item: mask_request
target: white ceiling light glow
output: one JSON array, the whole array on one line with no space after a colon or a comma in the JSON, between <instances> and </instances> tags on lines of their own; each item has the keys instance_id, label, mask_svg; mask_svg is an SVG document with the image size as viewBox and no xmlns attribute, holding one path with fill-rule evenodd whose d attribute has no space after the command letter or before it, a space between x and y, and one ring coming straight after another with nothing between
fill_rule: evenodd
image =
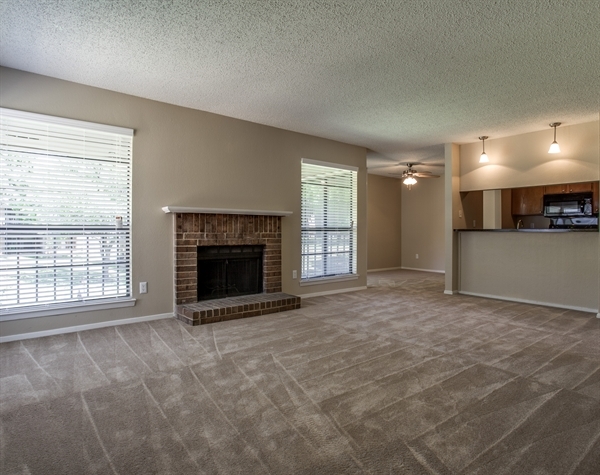
<instances>
[{"instance_id":1,"label":"white ceiling light glow","mask_svg":"<svg viewBox=\"0 0 600 475\"><path fill-rule=\"evenodd\" d=\"M560 147L556 140L556 128L561 125L561 122L555 122L548 125L551 125L549 126L554 128L554 139L548 151L549 154L556 154L561 152Z\"/></svg>"},{"instance_id":2,"label":"white ceiling light glow","mask_svg":"<svg viewBox=\"0 0 600 475\"><path fill-rule=\"evenodd\" d=\"M480 135L479 140L482 140L483 147L481 157L480 155L479 163L487 163L489 162L489 158L485 151L485 140L488 139L488 136L481 136Z\"/></svg>"},{"instance_id":3,"label":"white ceiling light glow","mask_svg":"<svg viewBox=\"0 0 600 475\"><path fill-rule=\"evenodd\" d=\"M403 184L405 184L410 192L411 188L412 190L412 185L416 184L417 182L417 180L412 176L408 176L403 180Z\"/></svg>"}]
</instances>

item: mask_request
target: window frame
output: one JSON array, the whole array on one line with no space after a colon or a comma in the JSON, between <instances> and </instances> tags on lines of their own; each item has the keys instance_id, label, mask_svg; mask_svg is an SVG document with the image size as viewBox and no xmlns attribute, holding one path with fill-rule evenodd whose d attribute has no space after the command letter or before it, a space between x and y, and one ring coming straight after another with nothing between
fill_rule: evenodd
<instances>
[{"instance_id":1,"label":"window frame","mask_svg":"<svg viewBox=\"0 0 600 475\"><path fill-rule=\"evenodd\" d=\"M304 164L330 168L335 170L352 172L350 178L353 182L351 188L348 188L351 195L351 200L348 212L351 222L350 226L334 228L334 232L348 232L348 239L350 243L350 248L348 251L348 266L351 272L326 274L309 277L304 277L305 259L308 254L303 251L308 244L304 239L305 233L310 231L310 228L304 227L305 217L305 202L304 198L305 188L305 184L303 178L301 180L301 265L300 286L315 285L323 283L345 281L358 279L358 261L357 257L358 249L358 225L358 167L303 158L301 161L301 175L303 175L303 170ZM328 251L323 248L321 255L327 255ZM324 220L330 214L326 211L324 213ZM324 195L327 191L327 186L324 186ZM322 232L327 234L326 227ZM323 208L326 209L325 203Z\"/></svg>"},{"instance_id":2,"label":"window frame","mask_svg":"<svg viewBox=\"0 0 600 475\"><path fill-rule=\"evenodd\" d=\"M85 133L102 133L115 134L126 140L129 138L128 147L128 158L125 162L126 176L126 191L121 184L120 189L125 192L128 222L121 227L115 223L115 227L119 229L119 236L124 236L127 248L124 262L118 261L127 279L125 291L118 292L125 295L100 296L98 297L86 295L79 300L72 300L63 297L59 300L20 305L16 303L5 306L0 302L0 321L5 321L82 312L135 306L136 300L133 296L132 273L132 246L131 237L132 185L133 129L70 119L4 108L0 108L3 124L8 120L24 120L37 123L36 127L51 126L68 127L79 130L73 135L86 143ZM80 233L82 237L91 235L85 233L88 228L92 231L104 230L109 227L106 224L86 227L85 223L75 224L68 223L67 228ZM21 229L23 225L15 224L11 225L5 217L11 215L6 213L0 224L3 236L8 237L7 231ZM58 226L43 222L38 226L34 226L30 229L35 232L43 229L52 230ZM0 149L11 148L10 141L0 143ZM0 210L8 209L11 202L6 202L1 205ZM79 156L75 154L71 157L87 160L88 156ZM92 209L83 216L95 216ZM102 183L110 183L109 178L104 177ZM36 263L35 269L46 268ZM37 287L33 294L37 300L38 291ZM89 255L89 251L84 251L80 256ZM38 195L37 202L42 203L42 199ZM51 188L41 188L42 193ZM30 153L28 149L24 149L24 153ZM69 288L74 289L73 284ZM97 201L94 205L99 206Z\"/></svg>"}]
</instances>

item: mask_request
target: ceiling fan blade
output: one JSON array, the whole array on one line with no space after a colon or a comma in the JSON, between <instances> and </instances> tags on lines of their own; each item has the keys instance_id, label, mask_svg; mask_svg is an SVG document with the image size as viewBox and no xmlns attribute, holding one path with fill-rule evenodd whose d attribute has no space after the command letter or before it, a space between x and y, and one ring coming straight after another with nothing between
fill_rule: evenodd
<instances>
[{"instance_id":1,"label":"ceiling fan blade","mask_svg":"<svg viewBox=\"0 0 600 475\"><path fill-rule=\"evenodd\" d=\"M414 173L413 176L420 178L434 178L441 177L438 175L426 174L422 172L418 172L420 173Z\"/></svg>"},{"instance_id":2,"label":"ceiling fan blade","mask_svg":"<svg viewBox=\"0 0 600 475\"><path fill-rule=\"evenodd\" d=\"M403 164L399 163L392 163L388 164L375 166L367 166L368 169L371 170L387 168L391 168L400 166Z\"/></svg>"},{"instance_id":3,"label":"ceiling fan blade","mask_svg":"<svg viewBox=\"0 0 600 475\"><path fill-rule=\"evenodd\" d=\"M399 162L400 165L403 165L409 167L418 167L422 166L431 167L444 167L444 164L435 163L423 162Z\"/></svg>"}]
</instances>

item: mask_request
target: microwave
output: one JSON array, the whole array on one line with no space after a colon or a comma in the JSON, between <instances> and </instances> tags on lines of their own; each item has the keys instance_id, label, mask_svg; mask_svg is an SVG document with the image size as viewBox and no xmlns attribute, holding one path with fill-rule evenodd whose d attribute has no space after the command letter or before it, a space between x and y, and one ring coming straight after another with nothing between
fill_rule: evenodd
<instances>
[{"instance_id":1,"label":"microwave","mask_svg":"<svg viewBox=\"0 0 600 475\"><path fill-rule=\"evenodd\" d=\"M545 217L577 217L592 216L593 212L592 203L593 195L590 191L589 193L572 193L560 194L544 195L543 200L543 213Z\"/></svg>"}]
</instances>

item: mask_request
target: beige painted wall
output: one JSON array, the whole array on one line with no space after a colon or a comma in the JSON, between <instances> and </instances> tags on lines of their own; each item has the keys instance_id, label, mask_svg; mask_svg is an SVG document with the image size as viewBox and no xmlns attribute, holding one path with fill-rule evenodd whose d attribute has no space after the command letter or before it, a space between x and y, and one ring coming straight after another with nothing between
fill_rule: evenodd
<instances>
[{"instance_id":1,"label":"beige painted wall","mask_svg":"<svg viewBox=\"0 0 600 475\"><path fill-rule=\"evenodd\" d=\"M483 229L502 229L502 195L501 190L485 190L483 193Z\"/></svg>"},{"instance_id":2,"label":"beige painted wall","mask_svg":"<svg viewBox=\"0 0 600 475\"><path fill-rule=\"evenodd\" d=\"M163 213L160 207L168 205L293 211L293 215L282 219L282 257L283 291L297 295L365 286L367 265L367 195L366 152L364 148L208 113L1 67L0 72L0 106L9 108L136 129L133 144L133 206L132 229L133 289L137 302L135 307L103 311L84 312L58 316L3 322L0 328L2 336L119 319L170 313L173 305L172 216ZM292 270L300 270L300 181L301 161L302 157L360 167L358 182L358 280L300 287L299 280L292 280ZM139 280L148 282L148 294L137 294Z\"/></svg>"},{"instance_id":3,"label":"beige painted wall","mask_svg":"<svg viewBox=\"0 0 600 475\"><path fill-rule=\"evenodd\" d=\"M457 293L459 287L458 270L458 233L453 230L457 229L464 228L464 216L459 219L459 210L462 214L461 195L459 190L460 184L460 148L458 144L452 143L446 143L444 146L444 161L445 165L444 176L444 236L445 258L445 285L444 294L453 294Z\"/></svg>"},{"instance_id":4,"label":"beige painted wall","mask_svg":"<svg viewBox=\"0 0 600 475\"><path fill-rule=\"evenodd\" d=\"M445 211L444 196L444 177L432 179L420 179L409 191L405 185L402 190L402 267L408 268L440 271L444 272L445 260L444 216ZM418 260L416 254L420 255Z\"/></svg>"},{"instance_id":5,"label":"beige painted wall","mask_svg":"<svg viewBox=\"0 0 600 475\"><path fill-rule=\"evenodd\" d=\"M542 131L495 139L486 140L486 151L490 159L489 164L478 164L482 142L460 145L460 191L497 189L539 185L593 181L599 179L599 156L600 150L599 121L557 127L557 141L561 148L561 153L555 155L546 153L553 138L553 129L549 127Z\"/></svg>"},{"instance_id":6,"label":"beige painted wall","mask_svg":"<svg viewBox=\"0 0 600 475\"><path fill-rule=\"evenodd\" d=\"M371 270L397 268L401 266L401 207L402 185L400 179L369 174L367 200L368 207L367 256L367 268Z\"/></svg>"},{"instance_id":7,"label":"beige painted wall","mask_svg":"<svg viewBox=\"0 0 600 475\"><path fill-rule=\"evenodd\" d=\"M597 259L600 237L598 233L560 233L464 231L460 233L460 291L464 293L514 300L520 300L562 307L577 308L584 311L597 312L600 286Z\"/></svg>"}]
</instances>

